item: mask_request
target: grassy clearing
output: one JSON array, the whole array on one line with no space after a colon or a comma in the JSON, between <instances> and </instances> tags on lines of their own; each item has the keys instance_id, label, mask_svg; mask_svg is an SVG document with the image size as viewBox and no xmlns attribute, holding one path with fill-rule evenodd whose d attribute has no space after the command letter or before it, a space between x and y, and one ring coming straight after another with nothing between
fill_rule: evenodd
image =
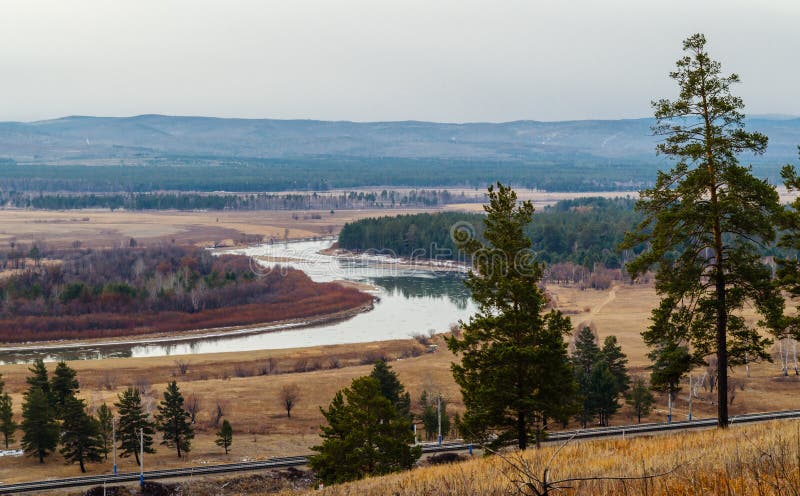
<instances>
[{"instance_id":1,"label":"grassy clearing","mask_svg":"<svg viewBox=\"0 0 800 496\"><path fill-rule=\"evenodd\" d=\"M362 496L405 495L482 495L535 494L527 484L540 487L545 469L549 469L548 481L578 478L663 476L637 480L580 480L562 483L567 490L557 494L590 495L649 495L759 495L796 494L800 481L800 421L781 421L747 426L735 426L725 431L711 430L658 436L571 443L561 448L553 446L485 458L481 457L457 464L419 468L408 472L326 488L322 491L286 491L283 495L311 494L329 496L358 494Z\"/></svg>"}]
</instances>

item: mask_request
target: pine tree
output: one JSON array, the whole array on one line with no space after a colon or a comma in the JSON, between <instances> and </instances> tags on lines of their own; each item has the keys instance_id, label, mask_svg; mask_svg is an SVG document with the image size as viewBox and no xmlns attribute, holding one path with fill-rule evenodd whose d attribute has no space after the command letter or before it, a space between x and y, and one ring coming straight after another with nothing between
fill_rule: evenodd
<instances>
[{"instance_id":1,"label":"pine tree","mask_svg":"<svg viewBox=\"0 0 800 496\"><path fill-rule=\"evenodd\" d=\"M430 441L436 439L439 426L439 414L437 411L435 396L431 397L426 390L422 392L420 399L420 405L422 412L420 418L423 424L426 434L426 440ZM443 397L441 400L441 428L442 436L445 437L450 433L451 425L451 420L447 412L447 402Z\"/></svg>"},{"instance_id":2,"label":"pine tree","mask_svg":"<svg viewBox=\"0 0 800 496\"><path fill-rule=\"evenodd\" d=\"M640 423L643 416L649 415L652 409L655 399L644 378L636 376L633 380L629 393L626 397L626 401L632 408L637 418L637 422Z\"/></svg>"},{"instance_id":3,"label":"pine tree","mask_svg":"<svg viewBox=\"0 0 800 496\"><path fill-rule=\"evenodd\" d=\"M76 378L76 371L68 366L65 362L61 361L57 365L50 383L50 392L57 416L61 419L64 407L69 398L75 398L79 390L79 383Z\"/></svg>"},{"instance_id":4,"label":"pine tree","mask_svg":"<svg viewBox=\"0 0 800 496\"><path fill-rule=\"evenodd\" d=\"M370 476L410 469L421 455L421 446L411 446L414 440L410 423L381 392L379 382L370 376L353 379L350 387L338 392L327 410L320 409L329 425L322 426L322 444L311 448L319 454L309 457L309 463L319 480L326 484L338 483Z\"/></svg>"},{"instance_id":5,"label":"pine tree","mask_svg":"<svg viewBox=\"0 0 800 496\"><path fill-rule=\"evenodd\" d=\"M13 416L13 403L9 394L4 392L0 397L0 431L3 435L6 450L9 448L9 444L15 442L14 434L18 428Z\"/></svg>"},{"instance_id":6,"label":"pine tree","mask_svg":"<svg viewBox=\"0 0 800 496\"><path fill-rule=\"evenodd\" d=\"M48 399L51 406L54 406L54 400L51 391L47 369L42 358L37 358L28 369L32 375L27 377L26 381L29 386L29 390L36 388L40 389Z\"/></svg>"},{"instance_id":7,"label":"pine tree","mask_svg":"<svg viewBox=\"0 0 800 496\"><path fill-rule=\"evenodd\" d=\"M215 442L216 445L224 448L226 456L229 452L229 449L232 443L233 435L233 431L231 425L228 420L224 420L220 429L216 434L217 438Z\"/></svg>"},{"instance_id":8,"label":"pine tree","mask_svg":"<svg viewBox=\"0 0 800 496\"><path fill-rule=\"evenodd\" d=\"M156 417L157 424L159 429L162 433L162 444L167 446L176 448L179 459L182 452L189 452L194 435L190 420L191 415L183 408L184 400L175 380L168 384L167 389L163 394L164 398L158 407L158 413Z\"/></svg>"},{"instance_id":9,"label":"pine tree","mask_svg":"<svg viewBox=\"0 0 800 496\"><path fill-rule=\"evenodd\" d=\"M99 437L101 442L101 449L105 460L108 460L108 455L111 450L111 446L113 441L114 417L111 410L105 402L97 409L97 416Z\"/></svg>"},{"instance_id":10,"label":"pine tree","mask_svg":"<svg viewBox=\"0 0 800 496\"><path fill-rule=\"evenodd\" d=\"M718 426L728 427L727 375L729 367L748 360L767 359L766 347L770 342L738 313L747 304L752 304L763 318L766 330L777 333L782 324L783 301L771 280L771 270L760 261L759 249L775 240L773 222L780 209L779 197L773 185L752 176L750 168L739 165L738 155L745 152L760 154L766 150L767 136L744 130L743 100L730 94L730 87L739 81L738 75L722 76L720 63L711 59L706 50L706 38L696 33L683 42L685 54L669 77L677 81L680 92L676 100L663 99L653 103L657 123L653 130L666 138L657 147L658 152L676 159L675 167L666 172L659 172L655 186L641 193L638 209L647 216L636 230L628 235L622 248L632 248L646 242L648 249L627 266L634 277L656 267L656 289L662 300L653 313L653 326L642 334L647 344L654 347L685 341L695 362L716 353L719 385L717 403Z\"/></svg>"},{"instance_id":11,"label":"pine tree","mask_svg":"<svg viewBox=\"0 0 800 496\"><path fill-rule=\"evenodd\" d=\"M22 447L28 456L38 457L40 463L44 463L44 458L49 455L56 449L59 438L59 427L57 423L48 397L40 387L32 386L26 394L22 407L22 418L21 429L23 430Z\"/></svg>"},{"instance_id":12,"label":"pine tree","mask_svg":"<svg viewBox=\"0 0 800 496\"><path fill-rule=\"evenodd\" d=\"M619 401L619 393L617 379L612 372L608 363L602 357L593 365L589 376L588 401L590 410L599 416L599 424L602 426L608 426L610 417L619 410L620 406Z\"/></svg>"},{"instance_id":13,"label":"pine tree","mask_svg":"<svg viewBox=\"0 0 800 496\"><path fill-rule=\"evenodd\" d=\"M680 380L697 364L686 346L673 342L664 342L658 344L652 351L648 353L648 358L653 362L651 366L651 386L654 390L665 392L673 399L675 394L680 390Z\"/></svg>"},{"instance_id":14,"label":"pine tree","mask_svg":"<svg viewBox=\"0 0 800 496\"><path fill-rule=\"evenodd\" d=\"M546 298L538 285L542 277L542 269L531 250L531 241L523 231L532 220L534 208L528 200L517 206L517 196L510 188L498 183L497 188L489 187L489 204L483 207L488 214L484 220L486 245L476 238L463 235L470 230L453 229L454 236L463 250L473 257L473 269L468 274L466 283L479 307L477 314L471 317L468 324L459 323L464 330L462 338L452 337L447 339L448 348L461 358L460 363L451 365L455 380L460 387L466 410L461 423L462 434L482 442L492 439L493 445L501 445L514 440L520 449L526 449L531 438L539 443L548 419L566 420L574 408L574 378L564 339L572 327L568 318L555 310L545 314Z\"/></svg>"},{"instance_id":15,"label":"pine tree","mask_svg":"<svg viewBox=\"0 0 800 496\"><path fill-rule=\"evenodd\" d=\"M152 454L156 451L152 448L154 431L153 424L148 420L148 416L144 411L139 390L130 387L118 395L118 402L113 405L117 408L119 418L117 434L120 445L120 457L126 457L134 455L137 466L140 462L139 456L140 446L140 430L143 430L143 438L144 452Z\"/></svg>"},{"instance_id":16,"label":"pine tree","mask_svg":"<svg viewBox=\"0 0 800 496\"><path fill-rule=\"evenodd\" d=\"M410 406L410 395L406 392L404 387L391 367L383 360L377 360L370 375L370 376L378 380L380 384L381 393L391 401L401 415L411 419Z\"/></svg>"},{"instance_id":17,"label":"pine tree","mask_svg":"<svg viewBox=\"0 0 800 496\"><path fill-rule=\"evenodd\" d=\"M575 367L576 371L581 371L588 375L591 371L593 365L601 355L601 351L597 343L597 338L593 331L590 327L586 326L581 328L578 332L575 340L574 349L572 356L572 361Z\"/></svg>"},{"instance_id":18,"label":"pine tree","mask_svg":"<svg viewBox=\"0 0 800 496\"><path fill-rule=\"evenodd\" d=\"M62 411L63 421L61 439L62 447L60 451L67 463L78 463L82 473L86 473L85 462L98 462L102 460L102 441L100 437L98 420L86 413L84 401L71 396L66 396Z\"/></svg>"},{"instance_id":19,"label":"pine tree","mask_svg":"<svg viewBox=\"0 0 800 496\"><path fill-rule=\"evenodd\" d=\"M614 377L617 394L623 394L630 388L630 377L628 373L627 366L628 360L617 340L616 336L611 335L606 337L601 351L602 358L608 365L610 372Z\"/></svg>"}]
</instances>

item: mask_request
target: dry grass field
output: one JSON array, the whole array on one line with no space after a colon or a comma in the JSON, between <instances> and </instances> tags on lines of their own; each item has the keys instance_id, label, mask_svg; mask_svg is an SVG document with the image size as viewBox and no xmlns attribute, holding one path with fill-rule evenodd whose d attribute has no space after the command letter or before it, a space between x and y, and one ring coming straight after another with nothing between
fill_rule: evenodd
<instances>
[{"instance_id":1,"label":"dry grass field","mask_svg":"<svg viewBox=\"0 0 800 496\"><path fill-rule=\"evenodd\" d=\"M539 450L531 449L521 454L513 452L491 457L477 457L468 461L450 465L425 467L397 474L329 487L321 491L293 491L279 493L285 496L302 494L328 496L340 496L357 494L361 496L476 495L486 496L546 494L541 492L545 469L549 469L546 479L551 482L571 479L557 486L567 489L562 491L551 490L550 494L588 495L594 496L741 495L794 495L800 485L800 422L795 420L733 427L723 432L715 429L658 436L570 443L563 446L546 446ZM616 477L630 480L607 480Z\"/></svg>"},{"instance_id":2,"label":"dry grass field","mask_svg":"<svg viewBox=\"0 0 800 496\"><path fill-rule=\"evenodd\" d=\"M261 211L257 212L241 211L195 211L191 212L175 211L138 212L97 210L43 211L33 210L0 209L0 247L12 241L28 245L34 242L56 247L70 246L77 241L88 247L113 247L127 244L133 237L140 244L170 243L206 245L218 244L233 245L247 237L261 236L265 238L283 239L288 233L288 239L296 239L330 235L338 232L345 223L361 218L402 213L417 213L430 210L353 210L335 211L333 215L328 211ZM314 219L316 213L320 218Z\"/></svg>"}]
</instances>

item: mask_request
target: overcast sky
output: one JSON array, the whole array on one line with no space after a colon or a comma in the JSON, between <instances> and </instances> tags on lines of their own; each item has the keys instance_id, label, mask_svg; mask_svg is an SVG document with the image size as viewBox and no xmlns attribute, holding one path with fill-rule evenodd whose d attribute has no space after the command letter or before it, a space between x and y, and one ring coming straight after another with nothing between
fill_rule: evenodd
<instances>
[{"instance_id":1,"label":"overcast sky","mask_svg":"<svg viewBox=\"0 0 800 496\"><path fill-rule=\"evenodd\" d=\"M302 118L363 121L412 119L454 122L642 117L650 115L650 99L673 96L676 88L667 76L680 54L681 40L695 31L707 34L712 55L723 62L723 69L740 73L743 83L735 89L748 105L748 113L800 114L800 2L789 0L756 2L732 0L595 1L433 0L285 0L279 1L123 0L3 0L0 4L0 120L36 120L76 114L117 116L149 113L259 118Z\"/></svg>"}]
</instances>

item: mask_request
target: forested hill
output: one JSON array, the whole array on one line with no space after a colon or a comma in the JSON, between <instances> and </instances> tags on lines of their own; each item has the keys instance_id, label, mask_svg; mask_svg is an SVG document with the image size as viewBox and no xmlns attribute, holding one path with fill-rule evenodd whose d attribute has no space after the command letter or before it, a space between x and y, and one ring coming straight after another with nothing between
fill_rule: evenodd
<instances>
[{"instance_id":1,"label":"forested hill","mask_svg":"<svg viewBox=\"0 0 800 496\"><path fill-rule=\"evenodd\" d=\"M562 201L537 213L526 231L540 260L549 264L570 262L592 269L597 262L608 268L619 268L621 262L617 247L625 235L642 217L634 209L634 199L618 199L589 198L587 199ZM470 231L480 238L483 228L483 215L454 212L446 213L409 215L365 219L344 225L339 237L339 245L342 249L359 251L376 250L392 253L402 257L439 258L451 259L465 256L459 252L451 236L452 226L458 226L463 232Z\"/></svg>"},{"instance_id":2,"label":"forested hill","mask_svg":"<svg viewBox=\"0 0 800 496\"><path fill-rule=\"evenodd\" d=\"M653 180L655 169L664 163L653 151L657 139L651 132L652 119L448 124L412 121L363 123L302 120L233 119L145 115L125 118L73 117L28 123L0 122L0 188L21 191L129 191L180 190L273 191L291 189L321 189L372 186L474 186L482 189L496 180L515 185L553 190L635 189ZM756 174L778 182L780 165L796 159L796 147L800 140L800 119L752 118L747 128L768 134L771 143L765 156L742 158L754 164Z\"/></svg>"}]
</instances>

